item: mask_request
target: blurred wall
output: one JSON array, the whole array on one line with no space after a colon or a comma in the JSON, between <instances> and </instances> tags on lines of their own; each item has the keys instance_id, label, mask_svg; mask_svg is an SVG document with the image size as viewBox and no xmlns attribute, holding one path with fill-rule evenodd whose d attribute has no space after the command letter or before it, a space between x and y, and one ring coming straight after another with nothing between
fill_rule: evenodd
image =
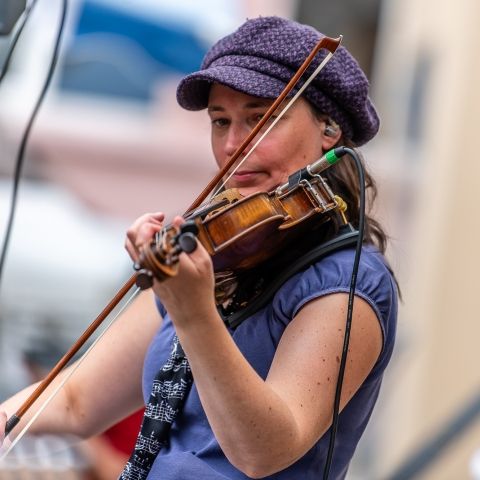
<instances>
[{"instance_id":1,"label":"blurred wall","mask_svg":"<svg viewBox=\"0 0 480 480\"><path fill-rule=\"evenodd\" d=\"M389 401L386 414L382 415L386 446L379 451L378 478L385 478L410 455L417 453L425 441L433 437L480 390L479 353L478 342L480 337L479 308L477 303L480 221L476 208L480 171L476 141L480 111L480 63L479 59L480 33L478 26L480 7L478 0L459 0L455 2L432 0L391 0L383 2L375 75L375 94L384 122L381 139L383 163L388 155L390 168L398 175L390 195L396 195L396 211L393 231L397 241L393 255L404 293L404 302L401 312L397 349L393 372L386 384ZM469 461L475 449L480 447L480 419L478 419L418 478L435 480L469 478Z\"/></svg>"},{"instance_id":2,"label":"blurred wall","mask_svg":"<svg viewBox=\"0 0 480 480\"><path fill-rule=\"evenodd\" d=\"M347 47L357 60L369 78L370 76L378 24L378 16L381 0L338 0L334 2L329 0L300 0L297 5L295 16L300 22L310 24L326 35L333 37L344 35L342 44Z\"/></svg>"}]
</instances>

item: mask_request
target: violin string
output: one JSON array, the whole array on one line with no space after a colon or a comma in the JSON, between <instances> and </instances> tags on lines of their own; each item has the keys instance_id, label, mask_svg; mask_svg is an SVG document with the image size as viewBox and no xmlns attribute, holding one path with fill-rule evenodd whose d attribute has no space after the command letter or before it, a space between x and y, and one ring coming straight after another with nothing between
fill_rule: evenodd
<instances>
[{"instance_id":1,"label":"violin string","mask_svg":"<svg viewBox=\"0 0 480 480\"><path fill-rule=\"evenodd\" d=\"M103 331L98 336L82 356L74 365L68 373L48 397L18 435L11 443L6 450L0 457L0 463L4 460L15 446L23 437L33 424L59 392L84 361L95 346L118 318L132 301L133 301L140 291L140 288L137 288L128 299L127 299L118 312L108 323Z\"/></svg>"},{"instance_id":2,"label":"violin string","mask_svg":"<svg viewBox=\"0 0 480 480\"><path fill-rule=\"evenodd\" d=\"M269 132L273 129L276 124L290 108L293 104L309 85L319 73L330 59L334 53L329 52L320 64L305 82L299 90L273 121L267 129L254 144L250 150L238 164L234 168L225 180L217 188L212 196L216 196L222 189L235 173L239 169Z\"/></svg>"}]
</instances>

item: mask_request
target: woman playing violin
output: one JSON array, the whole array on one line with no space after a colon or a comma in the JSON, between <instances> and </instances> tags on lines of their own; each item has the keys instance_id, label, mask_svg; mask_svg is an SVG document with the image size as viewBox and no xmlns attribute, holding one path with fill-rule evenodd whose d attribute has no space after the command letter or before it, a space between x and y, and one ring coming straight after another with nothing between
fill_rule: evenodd
<instances>
[{"instance_id":1,"label":"woman playing violin","mask_svg":"<svg viewBox=\"0 0 480 480\"><path fill-rule=\"evenodd\" d=\"M205 480L260 478L283 479L319 479L325 466L342 347L354 249L344 248L327 255L287 279L265 307L261 308L234 329L226 325L215 302L215 277L211 259L201 242L193 252L180 254L178 274L163 282L155 281L152 289L142 293L121 317L32 427L32 431L69 432L85 438L101 431L146 403L146 416L136 449L120 478L126 479ZM200 70L181 80L176 94L180 105L189 110L206 109L210 118L212 151L219 167L224 165L284 87L322 35L310 27L276 17L248 20L234 33L220 40L207 54ZM260 191L271 191L288 180L291 174L320 158L325 152L340 145L361 146L375 136L380 123L368 95L368 81L359 66L347 50L341 46L324 69L229 180L227 188L236 188L245 196ZM358 276L349 349L340 402L340 414L330 478L343 478L375 404L385 368L392 353L396 323L397 293L395 280L383 256L386 238L379 224L368 217ZM328 169L324 174L333 191L347 201L349 221L358 226L358 187L353 166L346 161ZM126 247L134 262L138 260L140 250L163 228L164 216L161 212L142 215L127 232ZM33 387L4 402L2 407L10 416ZM179 413L171 412L164 398L179 402ZM177 375L173 381L164 376L165 371ZM367 173L367 185L374 188L374 182ZM172 223L179 226L184 220L178 216ZM169 422L168 433L161 430ZM189 377L194 379L188 390ZM2 413L0 427L4 430Z\"/></svg>"}]
</instances>

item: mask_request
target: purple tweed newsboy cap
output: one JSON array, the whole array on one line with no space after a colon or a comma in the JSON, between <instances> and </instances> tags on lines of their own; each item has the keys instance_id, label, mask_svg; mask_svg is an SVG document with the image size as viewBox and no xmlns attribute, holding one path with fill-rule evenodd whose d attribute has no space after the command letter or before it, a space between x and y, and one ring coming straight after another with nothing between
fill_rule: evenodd
<instances>
[{"instance_id":1,"label":"purple tweed newsboy cap","mask_svg":"<svg viewBox=\"0 0 480 480\"><path fill-rule=\"evenodd\" d=\"M200 110L207 107L210 87L212 83L219 83L253 96L273 99L277 97L298 68L323 35L312 27L278 17L260 17L248 20L234 32L218 41L207 53L199 70L182 79L177 90L177 101L186 110ZM318 110L333 119L341 128L345 136L358 145L362 145L375 136L379 127L379 118L368 95L369 83L358 63L344 47L340 46L330 60L303 94ZM304 79L316 68L326 55L326 51L322 50L316 57L305 74Z\"/></svg>"}]
</instances>

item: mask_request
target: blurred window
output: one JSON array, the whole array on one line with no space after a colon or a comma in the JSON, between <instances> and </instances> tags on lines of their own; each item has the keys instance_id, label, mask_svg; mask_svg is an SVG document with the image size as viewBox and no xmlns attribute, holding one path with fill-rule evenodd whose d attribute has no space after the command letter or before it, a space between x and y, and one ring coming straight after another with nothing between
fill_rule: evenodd
<instances>
[{"instance_id":1,"label":"blurred window","mask_svg":"<svg viewBox=\"0 0 480 480\"><path fill-rule=\"evenodd\" d=\"M200 36L179 15L177 21L172 15L163 17L157 16L150 18L137 11L100 3L92 0L86 0L81 7L72 40L64 55L63 64L60 71L60 89L118 97L125 97L146 102L151 99L154 86L160 77L175 75L182 75L197 69L208 47Z\"/></svg>"}]
</instances>

